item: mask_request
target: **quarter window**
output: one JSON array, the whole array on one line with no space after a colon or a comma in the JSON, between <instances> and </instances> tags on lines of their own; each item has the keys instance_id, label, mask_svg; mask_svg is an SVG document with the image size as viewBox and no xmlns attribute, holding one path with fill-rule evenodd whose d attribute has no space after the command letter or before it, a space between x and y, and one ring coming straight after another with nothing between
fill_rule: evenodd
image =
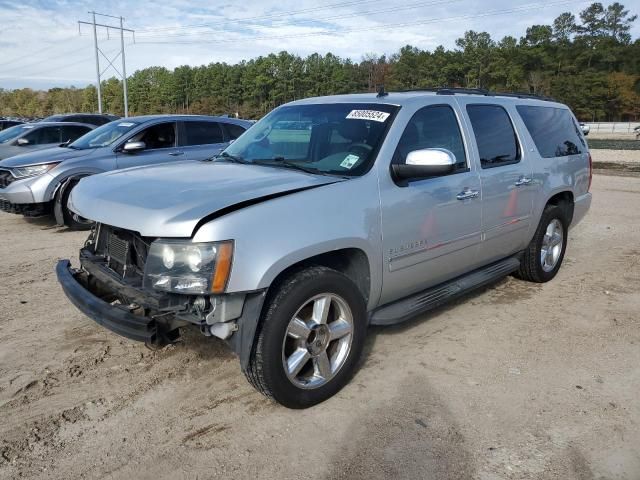
<instances>
[{"instance_id":1,"label":"quarter window","mask_svg":"<svg viewBox=\"0 0 640 480\"><path fill-rule=\"evenodd\" d=\"M226 129L230 139L233 140L237 139L237 138L245 132L245 128L242 127L242 126L230 123L226 123L225 126Z\"/></svg>"},{"instance_id":2,"label":"quarter window","mask_svg":"<svg viewBox=\"0 0 640 480\"><path fill-rule=\"evenodd\" d=\"M407 125L399 142L394 159L395 163L405 163L407 155L412 151L421 149L438 148L449 150L455 157L457 161L453 174L467 170L467 164L464 146L458 122L452 108L446 105L436 105L423 108L415 113Z\"/></svg>"},{"instance_id":3,"label":"quarter window","mask_svg":"<svg viewBox=\"0 0 640 480\"><path fill-rule=\"evenodd\" d=\"M186 133L186 138L184 144L186 146L204 145L211 144L223 143L224 141L223 133L219 123L211 122L194 121L192 122L184 122Z\"/></svg>"},{"instance_id":4,"label":"quarter window","mask_svg":"<svg viewBox=\"0 0 640 480\"><path fill-rule=\"evenodd\" d=\"M569 110L551 107L531 106L521 106L516 107L541 156L547 158L560 157L583 153L586 145Z\"/></svg>"},{"instance_id":5,"label":"quarter window","mask_svg":"<svg viewBox=\"0 0 640 480\"><path fill-rule=\"evenodd\" d=\"M491 168L519 162L520 152L515 132L509 116L503 107L496 105L468 105L467 110L477 143L482 169Z\"/></svg>"}]
</instances>

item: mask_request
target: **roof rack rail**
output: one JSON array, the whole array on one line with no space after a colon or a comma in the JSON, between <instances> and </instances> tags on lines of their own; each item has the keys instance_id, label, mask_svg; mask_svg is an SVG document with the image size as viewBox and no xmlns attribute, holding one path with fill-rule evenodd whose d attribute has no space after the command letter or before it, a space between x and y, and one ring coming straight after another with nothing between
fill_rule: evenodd
<instances>
[{"instance_id":1,"label":"roof rack rail","mask_svg":"<svg viewBox=\"0 0 640 480\"><path fill-rule=\"evenodd\" d=\"M456 87L452 88L448 87L445 87L437 89L436 94L439 95L469 94L474 95L491 96L493 93L485 89L477 88L464 88Z\"/></svg>"},{"instance_id":2,"label":"roof rack rail","mask_svg":"<svg viewBox=\"0 0 640 480\"><path fill-rule=\"evenodd\" d=\"M495 92L494 95L497 96L511 97L527 99L533 99L556 102L554 98L547 96L528 93L522 92Z\"/></svg>"},{"instance_id":3,"label":"roof rack rail","mask_svg":"<svg viewBox=\"0 0 640 480\"><path fill-rule=\"evenodd\" d=\"M496 92L480 88L445 87L435 87L433 88L420 88L404 90L400 90L399 92L432 92L438 95L448 95L463 94L489 96L499 96L517 98L542 100L555 102L556 100L551 97L546 96L520 92Z\"/></svg>"}]
</instances>

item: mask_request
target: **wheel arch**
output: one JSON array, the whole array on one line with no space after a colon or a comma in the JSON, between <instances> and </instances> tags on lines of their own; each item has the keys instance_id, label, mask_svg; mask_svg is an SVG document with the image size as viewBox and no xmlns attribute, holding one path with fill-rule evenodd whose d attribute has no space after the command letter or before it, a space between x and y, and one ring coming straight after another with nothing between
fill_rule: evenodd
<instances>
[{"instance_id":1,"label":"wheel arch","mask_svg":"<svg viewBox=\"0 0 640 480\"><path fill-rule=\"evenodd\" d=\"M55 186L51 195L51 199L53 200L53 211L56 222L59 225L65 225L64 217L62 205L62 199L67 189L77 183L81 179L101 172L86 172L77 172L60 179Z\"/></svg>"},{"instance_id":2,"label":"wheel arch","mask_svg":"<svg viewBox=\"0 0 640 480\"><path fill-rule=\"evenodd\" d=\"M365 300L365 304L369 304L370 299L375 296L372 291L371 270L371 266L369 257L363 249L356 247L345 247L311 255L304 258L298 259L285 267L280 269L277 273L273 272L266 274L273 277L268 283L269 283L267 296L274 291L284 278L296 272L311 266L324 266L333 269L342 273L354 282Z\"/></svg>"},{"instance_id":3,"label":"wheel arch","mask_svg":"<svg viewBox=\"0 0 640 480\"><path fill-rule=\"evenodd\" d=\"M548 205L554 205L563 208L567 216L568 224L570 225L572 221L573 217L574 207L574 193L570 190L563 190L554 193L546 202L545 207Z\"/></svg>"}]
</instances>

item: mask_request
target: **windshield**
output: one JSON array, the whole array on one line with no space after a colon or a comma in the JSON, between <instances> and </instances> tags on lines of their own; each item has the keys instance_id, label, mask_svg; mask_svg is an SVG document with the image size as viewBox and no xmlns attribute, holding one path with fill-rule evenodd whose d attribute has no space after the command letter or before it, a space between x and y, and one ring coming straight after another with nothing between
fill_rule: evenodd
<instances>
[{"instance_id":1,"label":"windshield","mask_svg":"<svg viewBox=\"0 0 640 480\"><path fill-rule=\"evenodd\" d=\"M29 130L34 128L34 125L18 125L6 129L0 132L0 144L7 143L14 139L18 137Z\"/></svg>"},{"instance_id":2,"label":"windshield","mask_svg":"<svg viewBox=\"0 0 640 480\"><path fill-rule=\"evenodd\" d=\"M123 122L114 122L108 123L89 132L78 139L69 145L69 148L76 149L88 149L108 146L139 125L138 123L130 121L125 121Z\"/></svg>"},{"instance_id":3,"label":"windshield","mask_svg":"<svg viewBox=\"0 0 640 480\"><path fill-rule=\"evenodd\" d=\"M392 120L392 115L398 107L385 104L340 103L336 104L293 105L278 108L258 122L226 149L219 159L223 160L265 164L287 168L298 168L317 173L356 176L364 174L371 167L376 150L383 139L388 126Z\"/></svg>"}]
</instances>

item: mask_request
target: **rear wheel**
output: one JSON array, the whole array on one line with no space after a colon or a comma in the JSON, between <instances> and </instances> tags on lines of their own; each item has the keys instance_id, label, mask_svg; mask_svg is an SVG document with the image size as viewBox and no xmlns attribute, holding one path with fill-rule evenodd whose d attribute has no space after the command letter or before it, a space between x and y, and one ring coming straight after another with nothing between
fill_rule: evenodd
<instances>
[{"instance_id":1,"label":"rear wheel","mask_svg":"<svg viewBox=\"0 0 640 480\"><path fill-rule=\"evenodd\" d=\"M255 347L245 374L252 385L261 392L289 408L305 408L324 401L339 391L349 380L356 368L362 352L367 326L365 302L359 290L351 280L340 272L324 267L312 267L294 274L282 282L265 309Z\"/></svg>"},{"instance_id":2,"label":"rear wheel","mask_svg":"<svg viewBox=\"0 0 640 480\"><path fill-rule=\"evenodd\" d=\"M514 274L519 278L534 282L542 283L552 280L559 270L563 260L566 248L568 233L568 222L565 211L560 205L547 205L544 210L538 227L532 240L524 253L519 270Z\"/></svg>"}]
</instances>

